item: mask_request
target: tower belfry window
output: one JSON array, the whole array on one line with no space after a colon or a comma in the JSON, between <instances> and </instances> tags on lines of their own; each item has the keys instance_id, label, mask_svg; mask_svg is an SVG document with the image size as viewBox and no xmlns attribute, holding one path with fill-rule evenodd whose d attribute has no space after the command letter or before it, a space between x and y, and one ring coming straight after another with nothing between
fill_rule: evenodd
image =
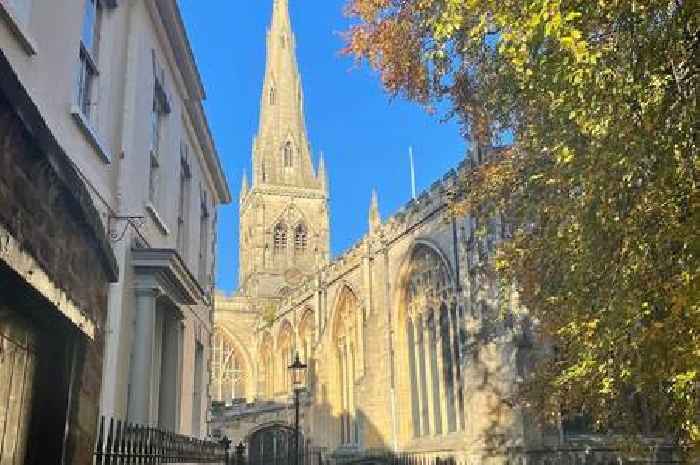
<instances>
[{"instance_id":1,"label":"tower belfry window","mask_svg":"<svg viewBox=\"0 0 700 465\"><path fill-rule=\"evenodd\" d=\"M293 149L291 141L287 141L285 145L283 150L284 154L284 166L287 167L292 167L293 165Z\"/></svg>"},{"instance_id":2,"label":"tower belfry window","mask_svg":"<svg viewBox=\"0 0 700 465\"><path fill-rule=\"evenodd\" d=\"M306 251L308 243L308 237L307 230L304 224L300 223L295 229L295 252L302 253Z\"/></svg>"},{"instance_id":3,"label":"tower belfry window","mask_svg":"<svg viewBox=\"0 0 700 465\"><path fill-rule=\"evenodd\" d=\"M274 250L276 253L280 253L287 249L287 226L283 223L279 223L275 226L274 233Z\"/></svg>"},{"instance_id":4,"label":"tower belfry window","mask_svg":"<svg viewBox=\"0 0 700 465\"><path fill-rule=\"evenodd\" d=\"M274 86L273 85L270 89L269 94L269 104L272 105L276 105L276 90Z\"/></svg>"}]
</instances>

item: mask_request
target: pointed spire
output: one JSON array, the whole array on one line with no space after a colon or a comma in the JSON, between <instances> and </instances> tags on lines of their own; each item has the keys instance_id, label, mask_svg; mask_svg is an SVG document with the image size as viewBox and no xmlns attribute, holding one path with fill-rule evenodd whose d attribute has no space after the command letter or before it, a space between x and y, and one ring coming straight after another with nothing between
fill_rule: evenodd
<instances>
[{"instance_id":1,"label":"pointed spire","mask_svg":"<svg viewBox=\"0 0 700 465\"><path fill-rule=\"evenodd\" d=\"M243 200L248 193L249 189L248 179L247 174L247 173L244 169L242 180L242 184L241 188L240 199Z\"/></svg>"},{"instance_id":2,"label":"pointed spire","mask_svg":"<svg viewBox=\"0 0 700 465\"><path fill-rule=\"evenodd\" d=\"M322 151L320 154L318 167L317 174L317 179L321 188L326 192L328 188L328 182L325 165L325 159Z\"/></svg>"},{"instance_id":3,"label":"pointed spire","mask_svg":"<svg viewBox=\"0 0 700 465\"><path fill-rule=\"evenodd\" d=\"M373 189L371 199L369 213L369 230L371 235L377 232L381 225L381 215L379 210L379 206L378 197L376 189Z\"/></svg>"},{"instance_id":4,"label":"pointed spire","mask_svg":"<svg viewBox=\"0 0 700 465\"><path fill-rule=\"evenodd\" d=\"M265 77L262 91L259 130L254 149L254 162L258 165L254 171L253 184L263 183L263 165L265 174L265 183L306 188L316 188L311 157L304 117L302 88L295 51L296 46L289 13L288 0L275 0L270 27L267 34L267 53Z\"/></svg>"},{"instance_id":5,"label":"pointed spire","mask_svg":"<svg viewBox=\"0 0 700 465\"><path fill-rule=\"evenodd\" d=\"M272 25L275 26L286 25L291 29L290 21L289 16L289 11L288 0L274 0Z\"/></svg>"}]
</instances>

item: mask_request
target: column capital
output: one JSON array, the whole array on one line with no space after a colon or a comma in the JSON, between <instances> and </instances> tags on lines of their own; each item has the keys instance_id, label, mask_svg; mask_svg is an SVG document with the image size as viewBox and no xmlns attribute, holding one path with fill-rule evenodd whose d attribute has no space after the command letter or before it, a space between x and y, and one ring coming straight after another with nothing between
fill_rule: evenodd
<instances>
[{"instance_id":1,"label":"column capital","mask_svg":"<svg viewBox=\"0 0 700 465\"><path fill-rule=\"evenodd\" d=\"M148 298L149 297L156 298L163 294L161 289L157 287L149 287L146 286L142 287L136 287L134 292L137 297L144 297Z\"/></svg>"}]
</instances>

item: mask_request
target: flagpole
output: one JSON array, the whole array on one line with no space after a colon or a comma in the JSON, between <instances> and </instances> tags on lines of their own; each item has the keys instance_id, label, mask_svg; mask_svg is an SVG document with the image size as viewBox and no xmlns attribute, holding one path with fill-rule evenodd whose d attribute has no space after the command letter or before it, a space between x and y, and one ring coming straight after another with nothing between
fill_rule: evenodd
<instances>
[{"instance_id":1,"label":"flagpole","mask_svg":"<svg viewBox=\"0 0 700 465\"><path fill-rule=\"evenodd\" d=\"M412 197L415 201L416 197L416 189L415 170L413 153L413 149L412 146L409 146L410 170L411 168L411 179Z\"/></svg>"}]
</instances>

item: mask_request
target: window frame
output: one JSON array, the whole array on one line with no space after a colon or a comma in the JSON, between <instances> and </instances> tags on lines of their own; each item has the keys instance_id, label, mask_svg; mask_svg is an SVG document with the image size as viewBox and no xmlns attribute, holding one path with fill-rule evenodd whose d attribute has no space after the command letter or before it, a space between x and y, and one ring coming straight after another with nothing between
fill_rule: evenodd
<instances>
[{"instance_id":1,"label":"window frame","mask_svg":"<svg viewBox=\"0 0 700 465\"><path fill-rule=\"evenodd\" d=\"M161 142L163 129L163 122L168 112L167 98L157 78L154 85L153 100L150 118L151 137L150 138L151 151L154 152L155 156L159 156Z\"/></svg>"},{"instance_id":2,"label":"window frame","mask_svg":"<svg viewBox=\"0 0 700 465\"><path fill-rule=\"evenodd\" d=\"M304 223L299 223L294 229L294 248L296 254L302 254L306 252L308 248L308 229Z\"/></svg>"},{"instance_id":3,"label":"window frame","mask_svg":"<svg viewBox=\"0 0 700 465\"><path fill-rule=\"evenodd\" d=\"M199 279L200 283L203 287L207 287L209 285L208 281L209 269L208 271L209 261L207 255L207 251L209 250L210 238L210 221L211 217L207 192L207 191L202 188L200 200L200 227L199 260Z\"/></svg>"},{"instance_id":4,"label":"window frame","mask_svg":"<svg viewBox=\"0 0 700 465\"><path fill-rule=\"evenodd\" d=\"M165 83L165 71L160 66L158 62L156 49L152 49L153 82L153 98L150 116L150 149L154 156L158 157L163 134L163 123L167 115L171 113L171 107Z\"/></svg>"},{"instance_id":5,"label":"window frame","mask_svg":"<svg viewBox=\"0 0 700 465\"><path fill-rule=\"evenodd\" d=\"M78 67L75 85L75 105L87 121L91 121L93 114L93 108L96 104L95 91L95 84L99 76L98 55L100 42L101 14L103 6L101 0L85 0L83 11L78 59ZM89 44L85 33L90 30ZM93 13L88 16L89 10Z\"/></svg>"},{"instance_id":6,"label":"window frame","mask_svg":"<svg viewBox=\"0 0 700 465\"><path fill-rule=\"evenodd\" d=\"M152 150L148 157L149 161L149 195L148 199L153 206L157 207L158 202L159 180L159 172L160 164L157 156L154 156L154 152Z\"/></svg>"},{"instance_id":7,"label":"window frame","mask_svg":"<svg viewBox=\"0 0 700 465\"><path fill-rule=\"evenodd\" d=\"M282 253L287 250L288 244L288 229L287 225L283 222L278 222L275 226L273 230L273 250L276 255Z\"/></svg>"},{"instance_id":8,"label":"window frame","mask_svg":"<svg viewBox=\"0 0 700 465\"><path fill-rule=\"evenodd\" d=\"M178 202L177 233L176 244L178 252L183 259L186 259L186 245L188 241L188 235L189 203L191 199L191 181L192 175L189 163L189 145L183 141L180 147L180 172Z\"/></svg>"}]
</instances>

